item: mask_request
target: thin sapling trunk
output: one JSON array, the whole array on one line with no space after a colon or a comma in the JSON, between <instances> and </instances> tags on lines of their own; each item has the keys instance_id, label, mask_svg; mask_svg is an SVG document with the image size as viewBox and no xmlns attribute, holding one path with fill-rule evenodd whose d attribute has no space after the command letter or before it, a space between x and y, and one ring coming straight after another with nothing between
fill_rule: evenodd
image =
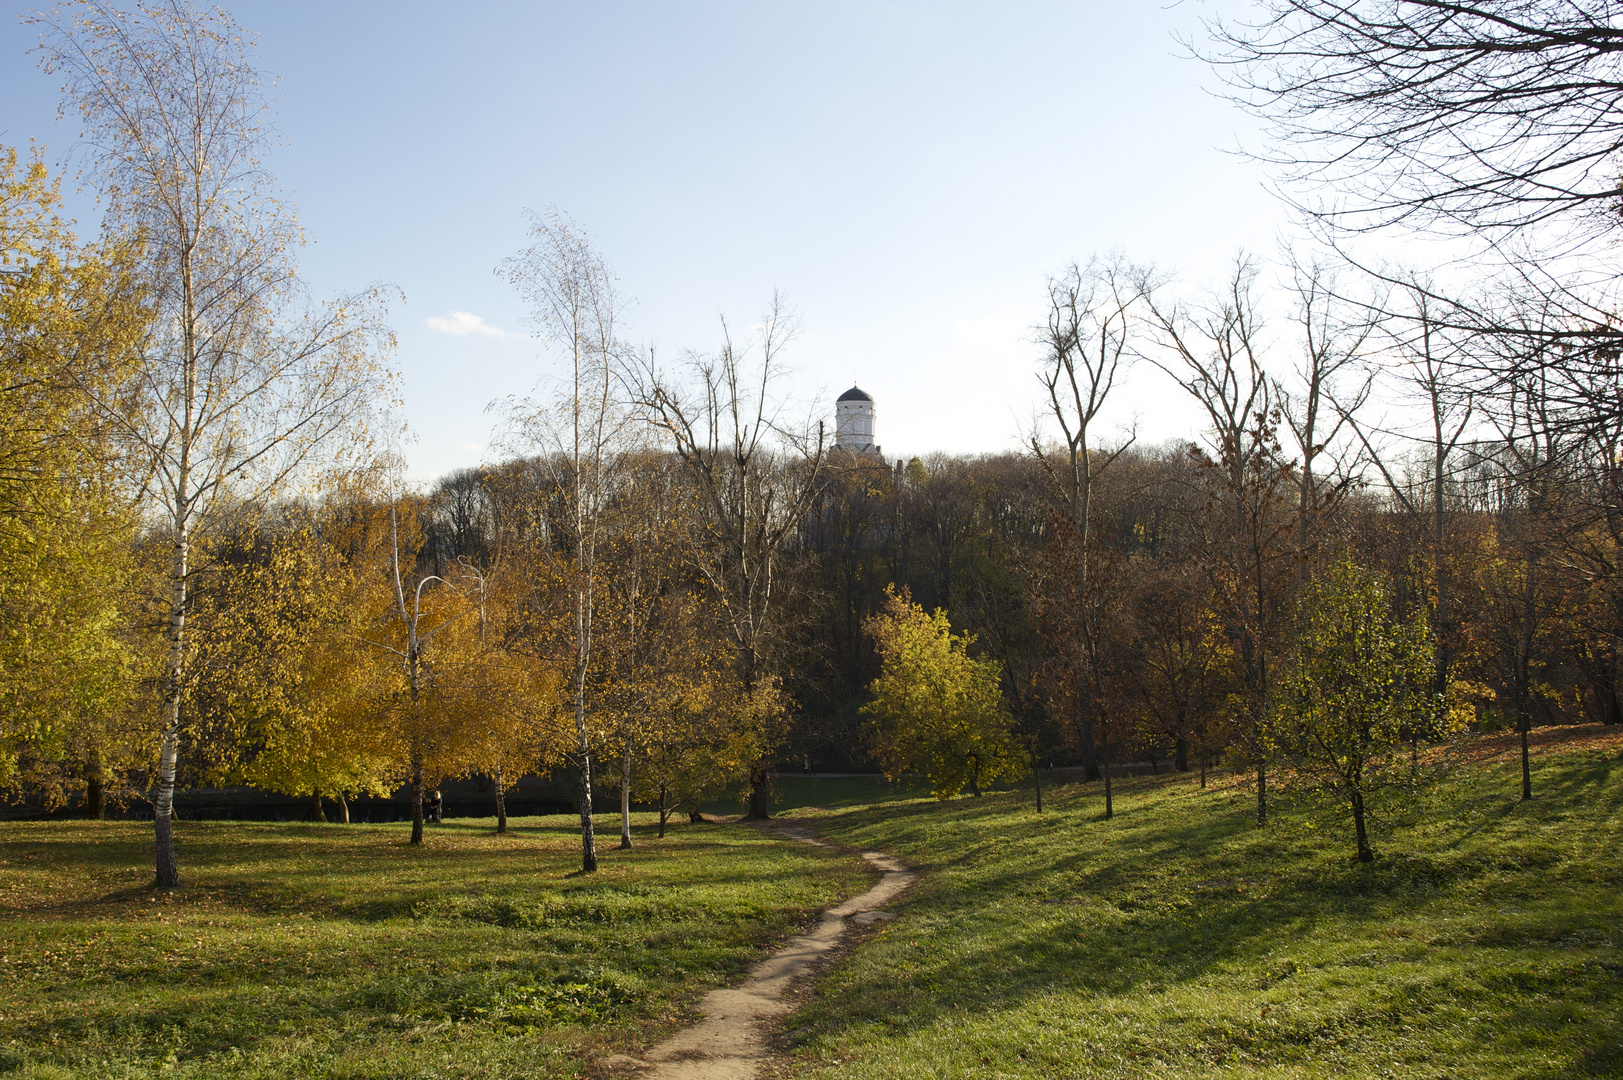
<instances>
[{"instance_id":1,"label":"thin sapling trunk","mask_svg":"<svg viewBox=\"0 0 1623 1080\"><path fill-rule=\"evenodd\" d=\"M620 808L621 828L620 849L625 850L632 847L630 828L630 789L632 758L632 752L629 742L624 751L620 783Z\"/></svg>"}]
</instances>

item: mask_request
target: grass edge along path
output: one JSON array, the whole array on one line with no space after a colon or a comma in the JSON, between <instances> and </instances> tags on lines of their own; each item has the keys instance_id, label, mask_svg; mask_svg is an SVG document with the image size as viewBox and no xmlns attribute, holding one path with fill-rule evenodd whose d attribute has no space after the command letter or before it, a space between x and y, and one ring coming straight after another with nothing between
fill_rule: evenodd
<instances>
[{"instance_id":1,"label":"grass edge along path","mask_svg":"<svg viewBox=\"0 0 1623 1080\"><path fill-rule=\"evenodd\" d=\"M835 955L852 925L872 925L895 917L882 910L914 884L918 874L883 852L863 851L859 856L880 875L867 891L823 912L817 925L790 940L752 969L744 983L709 991L697 1007L703 1020L682 1030L636 1057L615 1054L602 1063L611 1068L636 1070L646 1080L752 1080L773 1055L768 1042L769 1028L795 1007L784 999L794 982L816 973ZM757 824L760 829L791 841L828 849L835 847L803 827L783 824Z\"/></svg>"},{"instance_id":2,"label":"grass edge along path","mask_svg":"<svg viewBox=\"0 0 1623 1080\"><path fill-rule=\"evenodd\" d=\"M1247 820L1253 794L1232 780L1204 791L1184 777L1137 778L1119 783L1115 820L1101 821L1097 783L1054 790L1040 817L1022 791L938 803L916 800L862 808L797 810L796 817L832 840L893 852L929 871L895 913L819 983L781 1042L788 1074L806 1080L1071 1077L1578 1077L1623 1075L1623 878L1616 839L1623 824L1623 731L1596 728L1548 731L1538 754L1534 801L1522 804L1512 740L1480 739L1475 761L1438 792L1424 816L1378 835L1376 864L1356 864L1343 818L1309 805L1278 802L1274 824L1258 831Z\"/></svg>"}]
</instances>

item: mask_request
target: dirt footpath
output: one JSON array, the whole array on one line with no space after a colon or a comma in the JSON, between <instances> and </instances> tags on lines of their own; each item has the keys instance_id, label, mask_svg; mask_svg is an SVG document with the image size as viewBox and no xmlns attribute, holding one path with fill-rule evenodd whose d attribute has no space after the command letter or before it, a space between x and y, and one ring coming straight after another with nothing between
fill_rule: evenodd
<instances>
[{"instance_id":1,"label":"dirt footpath","mask_svg":"<svg viewBox=\"0 0 1623 1080\"><path fill-rule=\"evenodd\" d=\"M881 852L862 852L862 857L882 872L880 880L866 892L824 912L817 928L792 940L752 970L741 986L710 991L698 1006L704 1019L650 1049L640 1059L618 1054L602 1063L613 1068L633 1070L643 1080L752 1080L770 1056L766 1036L771 1021L792 1009L784 996L792 981L811 972L833 953L851 924L864 925L895 917L880 910L915 880L916 874ZM788 838L817 846L829 846L804 829L784 825L773 830Z\"/></svg>"}]
</instances>

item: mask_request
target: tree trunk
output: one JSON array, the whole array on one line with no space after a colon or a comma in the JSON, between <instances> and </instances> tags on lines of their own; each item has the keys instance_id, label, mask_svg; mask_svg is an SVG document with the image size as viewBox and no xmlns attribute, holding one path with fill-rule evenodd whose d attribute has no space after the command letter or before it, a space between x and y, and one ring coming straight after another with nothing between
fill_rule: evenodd
<instances>
[{"instance_id":1,"label":"tree trunk","mask_svg":"<svg viewBox=\"0 0 1623 1080\"><path fill-rule=\"evenodd\" d=\"M1357 844L1357 858L1362 862L1372 862L1374 858L1368 839L1366 828L1364 802L1360 791L1354 790L1351 797Z\"/></svg>"},{"instance_id":2,"label":"tree trunk","mask_svg":"<svg viewBox=\"0 0 1623 1080\"><path fill-rule=\"evenodd\" d=\"M1257 766L1257 794L1256 825L1260 828L1266 825L1267 817L1266 785L1267 780L1265 763L1259 762Z\"/></svg>"},{"instance_id":3,"label":"tree trunk","mask_svg":"<svg viewBox=\"0 0 1623 1080\"><path fill-rule=\"evenodd\" d=\"M1602 716L1602 724L1613 725L1623 723L1623 704L1620 700L1617 673L1618 663L1616 655L1612 654L1606 657L1603 687Z\"/></svg>"},{"instance_id":4,"label":"tree trunk","mask_svg":"<svg viewBox=\"0 0 1623 1080\"><path fill-rule=\"evenodd\" d=\"M179 885L178 867L174 845L172 819L176 769L178 753L177 737L178 717L163 731L160 742L159 781L153 805L154 813L156 864L155 885L160 888L173 888ZM178 693L173 707L178 714Z\"/></svg>"},{"instance_id":5,"label":"tree trunk","mask_svg":"<svg viewBox=\"0 0 1623 1080\"><path fill-rule=\"evenodd\" d=\"M1453 639L1453 607L1445 558L1446 510L1445 489L1448 446L1444 439L1441 402L1433 379L1431 390L1434 434L1433 491L1433 507L1432 566L1437 596L1435 619L1435 694L1447 697L1451 675L1451 643Z\"/></svg>"},{"instance_id":6,"label":"tree trunk","mask_svg":"<svg viewBox=\"0 0 1623 1080\"><path fill-rule=\"evenodd\" d=\"M1532 797L1529 757L1529 734L1532 720L1531 683L1530 669L1538 598L1536 548L1528 551L1522 601L1522 624L1519 629L1516 658L1515 687L1521 750L1522 778L1522 801L1529 801ZM1534 511L1529 507L1528 514Z\"/></svg>"},{"instance_id":7,"label":"tree trunk","mask_svg":"<svg viewBox=\"0 0 1623 1080\"><path fill-rule=\"evenodd\" d=\"M1207 786L1207 775L1209 767L1210 749L1206 742L1207 733L1203 722L1198 722L1195 728L1196 748L1199 767L1199 773L1200 787L1204 790Z\"/></svg>"},{"instance_id":8,"label":"tree trunk","mask_svg":"<svg viewBox=\"0 0 1623 1080\"><path fill-rule=\"evenodd\" d=\"M317 792L312 794L311 813L311 822L327 824L327 819L324 811L322 795Z\"/></svg>"},{"instance_id":9,"label":"tree trunk","mask_svg":"<svg viewBox=\"0 0 1623 1080\"><path fill-rule=\"evenodd\" d=\"M629 742L624 751L620 789L620 806L621 828L620 849L624 850L632 848L630 828L630 788L632 753Z\"/></svg>"},{"instance_id":10,"label":"tree trunk","mask_svg":"<svg viewBox=\"0 0 1623 1080\"><path fill-rule=\"evenodd\" d=\"M593 801L591 740L587 720L586 676L590 653L590 642L587 636L591 623L587 612L590 600L588 591L578 583L576 598L576 646L573 708L577 732L577 752L580 769L578 794L581 833L582 873L594 873L598 868Z\"/></svg>"},{"instance_id":11,"label":"tree trunk","mask_svg":"<svg viewBox=\"0 0 1623 1080\"><path fill-rule=\"evenodd\" d=\"M969 786L973 797L979 798L982 794L978 782L978 761L971 769L969 777Z\"/></svg>"},{"instance_id":12,"label":"tree trunk","mask_svg":"<svg viewBox=\"0 0 1623 1080\"><path fill-rule=\"evenodd\" d=\"M177 765L185 654L185 620L187 597L188 542L184 511L176 511L176 536L171 574L171 609L167 631L169 654L166 675L165 723L160 738L157 784L154 801L155 869L155 885L161 889L179 886L178 866L173 840L172 817Z\"/></svg>"},{"instance_id":13,"label":"tree trunk","mask_svg":"<svg viewBox=\"0 0 1623 1080\"><path fill-rule=\"evenodd\" d=\"M667 805L668 795L668 786L662 782L659 786L659 801L658 805L659 815L658 838L664 839L669 810Z\"/></svg>"},{"instance_id":14,"label":"tree trunk","mask_svg":"<svg viewBox=\"0 0 1623 1080\"><path fill-rule=\"evenodd\" d=\"M1188 759L1188 742L1184 736L1179 735L1175 741L1174 750L1174 766L1176 771L1180 773L1187 773L1190 769Z\"/></svg>"},{"instance_id":15,"label":"tree trunk","mask_svg":"<svg viewBox=\"0 0 1623 1080\"><path fill-rule=\"evenodd\" d=\"M494 789L497 819L496 832L500 834L506 834L508 830L508 821L505 800L504 770L498 766L494 774Z\"/></svg>"},{"instance_id":16,"label":"tree trunk","mask_svg":"<svg viewBox=\"0 0 1623 1080\"><path fill-rule=\"evenodd\" d=\"M1107 761L1103 765L1101 770L1104 783L1104 795L1105 803L1104 818L1109 821L1113 816L1113 795L1111 769Z\"/></svg>"},{"instance_id":17,"label":"tree trunk","mask_svg":"<svg viewBox=\"0 0 1623 1080\"><path fill-rule=\"evenodd\" d=\"M1042 792L1038 759L1035 749L1031 753L1031 758L1036 800L1036 810L1040 815L1043 811Z\"/></svg>"},{"instance_id":18,"label":"tree trunk","mask_svg":"<svg viewBox=\"0 0 1623 1080\"><path fill-rule=\"evenodd\" d=\"M104 820L106 815L105 779L99 750L92 752L90 762L86 770L86 818L93 820Z\"/></svg>"},{"instance_id":19,"label":"tree trunk","mask_svg":"<svg viewBox=\"0 0 1623 1080\"><path fill-rule=\"evenodd\" d=\"M423 765L420 753L414 751L412 758L409 788L412 827L410 843L419 846L424 843L424 809L423 804L424 790Z\"/></svg>"},{"instance_id":20,"label":"tree trunk","mask_svg":"<svg viewBox=\"0 0 1623 1080\"><path fill-rule=\"evenodd\" d=\"M581 760L579 793L582 853L582 872L587 873L595 872L598 868L598 864L595 840L592 798L592 766L590 753L582 753Z\"/></svg>"},{"instance_id":21,"label":"tree trunk","mask_svg":"<svg viewBox=\"0 0 1623 1080\"><path fill-rule=\"evenodd\" d=\"M1519 735L1521 758L1522 802L1532 799L1529 754L1529 735L1531 723L1530 691L1528 685L1527 658L1529 650L1524 642L1519 655L1515 693L1517 709L1517 731Z\"/></svg>"},{"instance_id":22,"label":"tree trunk","mask_svg":"<svg viewBox=\"0 0 1623 1080\"><path fill-rule=\"evenodd\" d=\"M768 763L761 760L752 767L751 778L751 788L748 801L747 821L765 821L770 819L769 783L770 779Z\"/></svg>"},{"instance_id":23,"label":"tree trunk","mask_svg":"<svg viewBox=\"0 0 1623 1080\"><path fill-rule=\"evenodd\" d=\"M1532 790L1530 772L1529 737L1530 727L1530 718L1525 712L1519 719L1518 728L1520 739L1521 772L1522 780L1522 801L1529 801L1532 797Z\"/></svg>"},{"instance_id":24,"label":"tree trunk","mask_svg":"<svg viewBox=\"0 0 1623 1080\"><path fill-rule=\"evenodd\" d=\"M351 824L350 810L345 795L340 791L334 796L339 805L341 823L347 825Z\"/></svg>"},{"instance_id":25,"label":"tree trunk","mask_svg":"<svg viewBox=\"0 0 1623 1080\"><path fill-rule=\"evenodd\" d=\"M1081 751L1084 780L1089 782L1101 779L1101 772L1095 737L1093 718L1087 707L1085 696L1079 689L1077 696L1077 720L1076 724L1079 747Z\"/></svg>"}]
</instances>

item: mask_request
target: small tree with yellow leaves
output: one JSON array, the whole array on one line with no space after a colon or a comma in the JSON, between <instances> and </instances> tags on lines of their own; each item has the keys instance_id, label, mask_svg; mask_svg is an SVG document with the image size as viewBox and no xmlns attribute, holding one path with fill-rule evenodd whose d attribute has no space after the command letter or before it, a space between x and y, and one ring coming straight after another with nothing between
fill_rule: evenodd
<instances>
[{"instance_id":1,"label":"small tree with yellow leaves","mask_svg":"<svg viewBox=\"0 0 1623 1080\"><path fill-rule=\"evenodd\" d=\"M1295 643L1263 733L1272 749L1282 752L1295 767L1287 785L1332 799L1351 813L1359 861L1374 860L1368 829L1374 801L1412 796L1423 778L1409 749L1416 732L1435 740L1446 737L1458 719L1434 690L1434 642L1422 611L1405 620L1395 616L1382 578L1343 559L1307 586L1299 603Z\"/></svg>"},{"instance_id":2,"label":"small tree with yellow leaves","mask_svg":"<svg viewBox=\"0 0 1623 1080\"><path fill-rule=\"evenodd\" d=\"M863 623L882 657L882 672L871 684L872 701L864 706L871 746L888 776L919 773L928 778L933 795L944 800L968 787L978 797L981 783L1018 777L1026 771L1023 749L1013 733L1014 719L1003 699L998 663L969 656L973 635L953 634L947 613L942 608L929 615L905 592L887 586L885 609Z\"/></svg>"}]
</instances>

